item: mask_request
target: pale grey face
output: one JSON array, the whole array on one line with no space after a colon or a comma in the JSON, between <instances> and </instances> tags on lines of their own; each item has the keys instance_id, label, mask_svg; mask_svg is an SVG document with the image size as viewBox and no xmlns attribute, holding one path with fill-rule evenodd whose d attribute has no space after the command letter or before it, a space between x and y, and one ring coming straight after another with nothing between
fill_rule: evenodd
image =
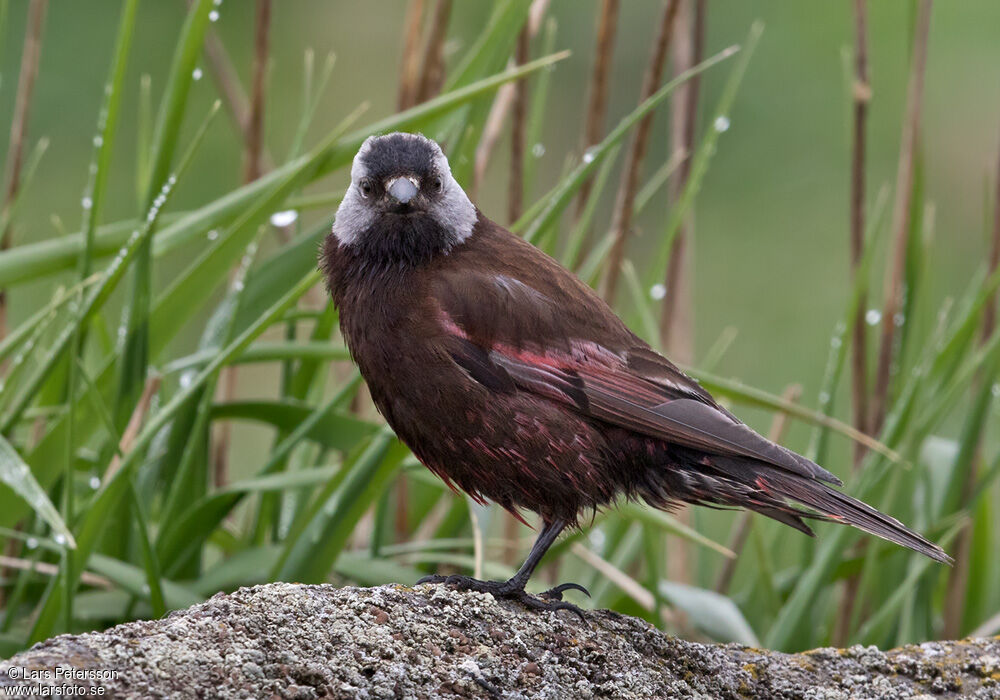
<instances>
[{"instance_id":1,"label":"pale grey face","mask_svg":"<svg viewBox=\"0 0 1000 700\"><path fill-rule=\"evenodd\" d=\"M391 134L369 137L360 148L353 161L350 186L338 209L332 231L341 245L354 245L362 241L365 236L380 235L412 225L424 229L433 228L442 238L440 249L445 253L468 238L472 233L477 217L476 209L452 175L447 159L438 144L422 135L397 132Z\"/></svg>"}]
</instances>

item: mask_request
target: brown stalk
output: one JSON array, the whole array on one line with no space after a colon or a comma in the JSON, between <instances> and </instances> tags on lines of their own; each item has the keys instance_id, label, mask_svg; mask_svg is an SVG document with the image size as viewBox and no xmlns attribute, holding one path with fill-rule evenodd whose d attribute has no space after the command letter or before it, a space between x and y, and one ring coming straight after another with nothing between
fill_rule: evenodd
<instances>
[{"instance_id":1,"label":"brown stalk","mask_svg":"<svg viewBox=\"0 0 1000 700\"><path fill-rule=\"evenodd\" d=\"M483 133L477 145L470 196L477 201L479 188L485 177L492 153L503 132L511 107L515 100L515 83L507 83L498 90L483 128Z\"/></svg>"},{"instance_id":2,"label":"brown stalk","mask_svg":"<svg viewBox=\"0 0 1000 700\"><path fill-rule=\"evenodd\" d=\"M474 169L470 195L476 200L479 186L483 180L493 151L501 135L507 120L507 116L515 99L515 83L507 83L499 89L487 117L480 140L476 148ZM541 27L541 22L551 0L534 0L530 8L527 24L529 41L536 36ZM513 67L515 62L511 61L508 66Z\"/></svg>"},{"instance_id":3,"label":"brown stalk","mask_svg":"<svg viewBox=\"0 0 1000 700\"><path fill-rule=\"evenodd\" d=\"M47 5L47 0L31 0L28 11L27 25L22 52L19 77L11 126L8 153L6 165L6 190L3 205L3 209L6 213L13 204L19 190L33 91L37 76L42 42L42 33ZM6 336L6 290L0 289L0 339ZM0 250L7 250L11 244L11 229L9 225L0 239Z\"/></svg>"},{"instance_id":4,"label":"brown stalk","mask_svg":"<svg viewBox=\"0 0 1000 700\"><path fill-rule=\"evenodd\" d=\"M437 0L432 11L429 32L425 48L414 104L426 101L439 92L444 80L444 65L443 52L452 6L451 0ZM408 530L409 492L406 476L401 474L396 483L396 505L395 532L398 539L405 539Z\"/></svg>"},{"instance_id":5,"label":"brown stalk","mask_svg":"<svg viewBox=\"0 0 1000 700\"><path fill-rule=\"evenodd\" d=\"M734 527L727 547L737 555L726 559L715 585L716 592L723 594L727 593L731 584L740 555L746 543L752 523L750 511L742 511ZM783 411L774 415L768 434L768 440L779 444L783 438L787 428L789 415ZM787 386L782 395L783 400L790 402L796 402L800 399L802 392L802 386L797 383Z\"/></svg>"},{"instance_id":6,"label":"brown stalk","mask_svg":"<svg viewBox=\"0 0 1000 700\"><path fill-rule=\"evenodd\" d=\"M264 113L267 83L267 67L269 51L269 38L271 7L271 0L257 0L256 11L252 81L252 93L248 126L245 163L245 182L251 182L261 175L261 165Z\"/></svg>"},{"instance_id":7,"label":"brown stalk","mask_svg":"<svg viewBox=\"0 0 1000 700\"><path fill-rule=\"evenodd\" d=\"M877 435L881 430L887 408L889 384L894 355L895 319L902 306L905 263L909 238L916 144L919 132L932 0L920 0L917 12L906 109L902 129L893 214L893 243L884 290L881 337L871 410L871 433Z\"/></svg>"},{"instance_id":8,"label":"brown stalk","mask_svg":"<svg viewBox=\"0 0 1000 700\"><path fill-rule=\"evenodd\" d=\"M509 183L508 221L512 223L520 218L523 208L524 182L524 158L526 143L526 132L528 89L528 81L520 80L515 83L512 110L511 141L511 157ZM525 25L519 33L515 53L515 65L522 65L528 62L530 43L529 28Z\"/></svg>"},{"instance_id":9,"label":"brown stalk","mask_svg":"<svg viewBox=\"0 0 1000 700\"><path fill-rule=\"evenodd\" d=\"M207 69L220 93L224 105L234 123L239 129L245 146L250 143L250 103L227 51L216 33L211 29L205 34L204 47ZM265 147L262 147L261 156L262 169L266 171L273 167L273 160ZM187 0L188 7L192 6L196 0Z\"/></svg>"},{"instance_id":10,"label":"brown stalk","mask_svg":"<svg viewBox=\"0 0 1000 700\"><path fill-rule=\"evenodd\" d=\"M429 35L425 48L422 64L422 69L418 86L416 103L421 103L435 96L439 92L444 80L444 63L443 52L452 6L452 0L437 0L432 13Z\"/></svg>"},{"instance_id":11,"label":"brown stalk","mask_svg":"<svg viewBox=\"0 0 1000 700\"><path fill-rule=\"evenodd\" d=\"M690 213L681 224L673 243L664 282L666 292L661 310L660 331L660 345L677 360L686 363L693 361L693 303L691 293L692 257L691 240L693 221ZM700 87L700 76L695 76L680 87L671 105L672 119L671 132L672 152L677 153L693 154ZM700 63L704 54L706 10L707 0L694 0L694 20L689 22L686 15L690 15L690 5L685 2L682 26L691 26L690 32L681 32L674 48L674 73L678 74ZM683 159L676 176L670 181L670 203L675 206L686 187L690 172L691 159L689 154Z\"/></svg>"},{"instance_id":12,"label":"brown stalk","mask_svg":"<svg viewBox=\"0 0 1000 700\"><path fill-rule=\"evenodd\" d=\"M411 0L408 6L405 22L404 39L400 63L400 77L397 98L397 106L399 110L404 110L414 105L416 96L420 65L419 56L419 51L424 11L424 0Z\"/></svg>"},{"instance_id":13,"label":"brown stalk","mask_svg":"<svg viewBox=\"0 0 1000 700\"><path fill-rule=\"evenodd\" d=\"M619 7L619 0L602 0L595 42L595 56L589 84L587 111L583 135L583 150L596 144L602 139L607 110L609 79L612 66ZM577 201L576 218L580 216L591 192L592 182L589 178L581 186ZM588 251L582 250L580 259L585 258Z\"/></svg>"},{"instance_id":14,"label":"brown stalk","mask_svg":"<svg viewBox=\"0 0 1000 700\"><path fill-rule=\"evenodd\" d=\"M58 565L45 562L40 562L12 556L0 555L0 565L4 568L23 570L54 577L60 575L61 569ZM117 587L108 579L92 572L83 571L80 575L80 581L84 584L109 590L113 590Z\"/></svg>"},{"instance_id":15,"label":"brown stalk","mask_svg":"<svg viewBox=\"0 0 1000 700\"><path fill-rule=\"evenodd\" d=\"M16 558L21 549L21 541L13 537L9 537L3 547L3 555L0 555L0 560L6 559L11 560ZM8 598L8 589L6 585L0 585L0 609L6 609ZM5 564L0 563L0 580L6 582L10 576L12 567ZM24 528L23 521L15 524L14 528L15 532L21 532Z\"/></svg>"},{"instance_id":16,"label":"brown stalk","mask_svg":"<svg viewBox=\"0 0 1000 700\"><path fill-rule=\"evenodd\" d=\"M967 524L958 535L955 547L955 566L950 575L946 592L943 634L952 634L955 639L960 635L964 616L964 606L969 574L969 560L972 543L972 527ZM989 268L991 276L1000 266L1000 153L998 155L996 176L993 225L989 258ZM991 294L984 309L981 338L981 344L986 344L996 329L996 296ZM980 461L981 443L977 448L973 463L973 467L969 469L962 491L962 504L967 507L977 478L977 466Z\"/></svg>"},{"instance_id":17,"label":"brown stalk","mask_svg":"<svg viewBox=\"0 0 1000 700\"><path fill-rule=\"evenodd\" d=\"M907 93L907 99L902 128L893 213L893 240L883 294L882 324L878 360L874 383L874 390L868 420L871 435L878 435L881 431L888 407L888 395L895 349L896 316L902 308L905 264L910 235L915 155L919 134L932 0L921 0L918 6ZM860 577L852 576L846 581L841 605L833 635L833 644L844 644L850 632L850 625L860 589ZM860 462L860 448L855 447L855 470ZM852 258L854 241L853 200L852 203ZM860 42L861 20L857 19ZM863 148L856 140L854 149ZM852 363L858 361L855 354Z\"/></svg>"},{"instance_id":18,"label":"brown stalk","mask_svg":"<svg viewBox=\"0 0 1000 700\"><path fill-rule=\"evenodd\" d=\"M142 393L137 403L122 435L119 442L118 451L112 458L103 478L103 484L107 485L121 465L121 457L129 452L138 435L148 413L153 397L160 388L162 378L158 375L152 375L147 380Z\"/></svg>"},{"instance_id":19,"label":"brown stalk","mask_svg":"<svg viewBox=\"0 0 1000 700\"><path fill-rule=\"evenodd\" d=\"M997 169L995 187L996 188L993 215L992 239L989 260L989 266L992 273L1000 266L1000 153L998 153ZM985 304L981 339L985 342L992 335L996 327L997 303L995 296L991 296Z\"/></svg>"},{"instance_id":20,"label":"brown stalk","mask_svg":"<svg viewBox=\"0 0 1000 700\"><path fill-rule=\"evenodd\" d=\"M257 0L255 19L254 50L252 65L252 93L245 132L244 181L251 182L261 176L263 168L263 131L267 83L267 69L269 54L269 39L271 19L271 0ZM216 487L221 487L228 483L228 460L232 431L231 422L224 421L215 426L215 438L212 449L213 481ZM223 401L228 402L235 400L238 384L238 369L236 365L229 365L221 373L218 391ZM234 280L239 270L239 263L231 270L230 281Z\"/></svg>"},{"instance_id":21,"label":"brown stalk","mask_svg":"<svg viewBox=\"0 0 1000 700\"><path fill-rule=\"evenodd\" d=\"M857 275L864 250L866 159L866 134L868 103L871 97L868 60L867 0L854 0L855 38L854 54L855 74L852 93L853 105L851 183L850 188L850 231L849 236L851 273L852 279ZM855 427L862 432L869 432L868 398L867 359L867 329L865 321L866 296L862 296L853 322L854 326L851 353L852 375L852 405ZM833 639L843 643L849 634L861 578L855 574L846 580L842 594L842 603L833 634ZM854 442L852 472L857 474L866 451L861 443Z\"/></svg>"},{"instance_id":22,"label":"brown stalk","mask_svg":"<svg viewBox=\"0 0 1000 700\"><path fill-rule=\"evenodd\" d=\"M864 250L866 160L866 131L868 104L871 98L868 60L867 0L855 0L854 6L855 22L855 78L853 88L853 102L852 159L850 197L850 250L852 279L856 276ZM855 427L862 432L868 432L866 336L867 332L865 320L866 297L862 295L854 321L852 352L852 399ZM856 473L866 450L860 443L855 443L853 468Z\"/></svg>"},{"instance_id":23,"label":"brown stalk","mask_svg":"<svg viewBox=\"0 0 1000 700\"><path fill-rule=\"evenodd\" d=\"M609 304L613 303L619 280L628 236L632 224L633 203L638 190L641 167L646 153L654 113L652 112L638 122L625 163L617 197L612 228L614 238L602 284L602 295ZM639 103L652 95L661 83L665 59L670 42L672 30L681 0L667 0L644 76Z\"/></svg>"}]
</instances>

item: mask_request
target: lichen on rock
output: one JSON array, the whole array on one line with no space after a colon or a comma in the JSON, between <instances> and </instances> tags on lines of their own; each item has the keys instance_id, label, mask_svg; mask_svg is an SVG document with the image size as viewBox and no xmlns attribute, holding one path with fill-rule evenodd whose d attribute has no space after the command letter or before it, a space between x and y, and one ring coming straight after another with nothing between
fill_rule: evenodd
<instances>
[{"instance_id":1,"label":"lichen on rock","mask_svg":"<svg viewBox=\"0 0 1000 700\"><path fill-rule=\"evenodd\" d=\"M49 683L10 679L8 668L52 669L59 665L119 672L114 680L72 680L72 684L104 688L109 697L346 698L770 698L844 700L853 698L1000 697L1000 638L930 643L883 652L874 647L816 650L800 654L784 654L731 645L700 644L666 636L645 622L608 611L589 611L586 624L570 613L539 613L474 592L457 592L441 586L359 588L277 583L242 589L156 620L123 624L103 632L53 638L0 664L0 687Z\"/></svg>"}]
</instances>

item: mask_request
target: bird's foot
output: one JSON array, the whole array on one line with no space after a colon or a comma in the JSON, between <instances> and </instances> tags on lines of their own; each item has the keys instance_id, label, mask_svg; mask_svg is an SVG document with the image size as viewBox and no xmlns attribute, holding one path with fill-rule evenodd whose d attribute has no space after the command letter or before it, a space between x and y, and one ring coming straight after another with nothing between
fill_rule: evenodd
<instances>
[{"instance_id":1,"label":"bird's foot","mask_svg":"<svg viewBox=\"0 0 1000 700\"><path fill-rule=\"evenodd\" d=\"M418 585L427 583L444 584L458 590L469 590L488 593L498 599L515 600L530 609L552 611L567 610L579 616L581 620L586 621L583 609L562 600L562 593L567 590L578 590L589 596L587 589L575 583L565 583L548 590L537 596L527 593L524 588L510 581L485 581L462 575L432 575L424 577L417 581Z\"/></svg>"},{"instance_id":2,"label":"bird's foot","mask_svg":"<svg viewBox=\"0 0 1000 700\"><path fill-rule=\"evenodd\" d=\"M587 589L581 585L571 582L560 584L540 594L540 597L547 599L560 601L562 600L563 592L567 590L576 590L582 592L589 598L591 595Z\"/></svg>"}]
</instances>

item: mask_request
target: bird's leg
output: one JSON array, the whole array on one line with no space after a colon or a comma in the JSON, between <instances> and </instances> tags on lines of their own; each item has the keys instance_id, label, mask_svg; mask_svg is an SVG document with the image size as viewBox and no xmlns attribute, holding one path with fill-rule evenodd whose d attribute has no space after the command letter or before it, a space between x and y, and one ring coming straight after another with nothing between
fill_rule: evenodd
<instances>
[{"instance_id":1,"label":"bird's leg","mask_svg":"<svg viewBox=\"0 0 1000 700\"><path fill-rule=\"evenodd\" d=\"M434 575L421 578L417 583L443 583L462 590L473 590L490 593L495 597L513 599L518 601L530 608L544 610L570 610L583 618L583 612L576 606L562 601L562 593L566 590L574 589L590 595L584 587L574 583L564 583L545 592L538 597L528 594L524 589L531 575L548 549L554 542L565 526L565 522L561 520L545 521L544 526L525 561L513 577L506 581L482 581L468 576L454 575L448 576Z\"/></svg>"}]
</instances>

